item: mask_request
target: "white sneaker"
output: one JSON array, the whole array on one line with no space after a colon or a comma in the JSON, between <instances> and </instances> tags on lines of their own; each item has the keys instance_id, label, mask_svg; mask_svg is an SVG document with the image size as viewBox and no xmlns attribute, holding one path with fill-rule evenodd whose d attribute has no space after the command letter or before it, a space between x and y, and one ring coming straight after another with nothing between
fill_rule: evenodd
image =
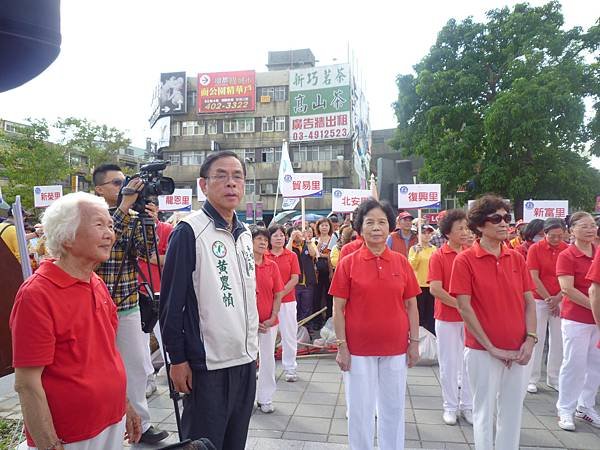
<instances>
[{"instance_id":1,"label":"white sneaker","mask_svg":"<svg viewBox=\"0 0 600 450\"><path fill-rule=\"evenodd\" d=\"M285 381L288 382L294 382L298 381L298 376L295 370L287 370L289 371L285 371Z\"/></svg>"},{"instance_id":2,"label":"white sneaker","mask_svg":"<svg viewBox=\"0 0 600 450\"><path fill-rule=\"evenodd\" d=\"M156 381L154 376L153 376L147 380L146 392L145 393L146 398L148 398L157 391Z\"/></svg>"},{"instance_id":3,"label":"white sneaker","mask_svg":"<svg viewBox=\"0 0 600 450\"><path fill-rule=\"evenodd\" d=\"M568 431L575 431L575 426L572 415L570 414L561 414L559 418L558 425L561 429Z\"/></svg>"},{"instance_id":4,"label":"white sneaker","mask_svg":"<svg viewBox=\"0 0 600 450\"><path fill-rule=\"evenodd\" d=\"M259 408L263 413L268 414L273 413L275 409L274 408L271 402L267 402L269 403L258 404Z\"/></svg>"},{"instance_id":5,"label":"white sneaker","mask_svg":"<svg viewBox=\"0 0 600 450\"><path fill-rule=\"evenodd\" d=\"M537 393L538 391L537 385L534 383L529 383L527 386L527 392L530 393Z\"/></svg>"},{"instance_id":6,"label":"white sneaker","mask_svg":"<svg viewBox=\"0 0 600 450\"><path fill-rule=\"evenodd\" d=\"M587 422L591 425L597 428L600 428L600 416L597 411L593 408L585 408L578 405L574 416Z\"/></svg>"},{"instance_id":7,"label":"white sneaker","mask_svg":"<svg viewBox=\"0 0 600 450\"><path fill-rule=\"evenodd\" d=\"M473 414L471 409L466 409L461 411L461 414L463 418L468 424L473 425Z\"/></svg>"},{"instance_id":8,"label":"white sneaker","mask_svg":"<svg viewBox=\"0 0 600 450\"><path fill-rule=\"evenodd\" d=\"M455 411L444 410L443 415L443 420L446 425L455 425L457 422L457 412Z\"/></svg>"}]
</instances>

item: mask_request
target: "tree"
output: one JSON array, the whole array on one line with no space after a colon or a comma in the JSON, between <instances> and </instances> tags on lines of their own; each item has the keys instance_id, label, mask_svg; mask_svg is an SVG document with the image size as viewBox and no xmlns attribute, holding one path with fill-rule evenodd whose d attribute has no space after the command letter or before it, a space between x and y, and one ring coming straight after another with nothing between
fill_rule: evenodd
<instances>
[{"instance_id":1,"label":"tree","mask_svg":"<svg viewBox=\"0 0 600 450\"><path fill-rule=\"evenodd\" d=\"M523 199L568 199L574 208L591 208L600 185L600 173L589 165L591 154L600 156L600 60L585 62L600 48L600 24L585 32L579 27L564 31L560 2L552 1L536 8L525 4L489 11L486 23L478 23L469 18L461 22L452 19L443 27L430 51L414 68L416 75L406 74L397 76L398 100L393 104L399 125L391 145L408 153L424 156L424 165L420 175L425 181L441 183L445 192L453 193L466 184L469 190L459 198L463 201L486 192L494 192L512 199L520 206ZM593 99L595 112L591 119L585 119L585 98Z\"/></svg>"},{"instance_id":2,"label":"tree","mask_svg":"<svg viewBox=\"0 0 600 450\"><path fill-rule=\"evenodd\" d=\"M111 162L116 163L119 150L127 148L131 142L119 129L105 125L97 124L86 119L81 119L71 117L64 119L60 119L53 125L57 128L61 135L60 142L67 154L83 154L87 160L87 168L88 176L91 176L93 169L101 164Z\"/></svg>"},{"instance_id":3,"label":"tree","mask_svg":"<svg viewBox=\"0 0 600 450\"><path fill-rule=\"evenodd\" d=\"M33 188L37 185L52 185L65 180L69 173L69 164L62 147L48 142L49 130L47 122L43 120L29 121L28 126L21 129L19 134L0 134L0 165L2 169L2 174L8 178L9 182L8 186L3 187L3 191L8 203L12 203L17 195L21 195L21 201L24 207L29 209L33 207Z\"/></svg>"}]
</instances>

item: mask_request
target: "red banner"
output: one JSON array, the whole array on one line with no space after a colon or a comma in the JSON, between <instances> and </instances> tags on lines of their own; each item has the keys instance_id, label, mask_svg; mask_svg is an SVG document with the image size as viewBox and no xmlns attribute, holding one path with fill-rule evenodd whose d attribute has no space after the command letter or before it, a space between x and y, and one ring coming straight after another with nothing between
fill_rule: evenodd
<instances>
[{"instance_id":1,"label":"red banner","mask_svg":"<svg viewBox=\"0 0 600 450\"><path fill-rule=\"evenodd\" d=\"M255 71L237 71L233 72L198 73L198 95L197 100L199 113L225 113L254 111L256 100Z\"/></svg>"}]
</instances>

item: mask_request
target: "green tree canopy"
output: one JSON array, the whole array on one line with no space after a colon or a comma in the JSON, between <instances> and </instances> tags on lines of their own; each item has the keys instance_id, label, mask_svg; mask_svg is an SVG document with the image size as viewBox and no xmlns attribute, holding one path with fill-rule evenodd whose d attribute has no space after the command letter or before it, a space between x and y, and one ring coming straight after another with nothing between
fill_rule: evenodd
<instances>
[{"instance_id":1,"label":"green tree canopy","mask_svg":"<svg viewBox=\"0 0 600 450\"><path fill-rule=\"evenodd\" d=\"M467 183L469 191L461 196L463 201L486 192L494 192L513 199L520 206L523 199L568 199L574 208L591 208L596 194L600 192L600 173L589 165L590 155L600 156L600 24L585 31L578 27L566 31L559 1L552 1L540 8L518 3L512 10L505 8L489 11L486 23L477 23L470 17L461 22L452 19L443 27L428 54L414 66L415 73L397 76L398 98L394 105L399 127L391 146L425 158L421 177L429 182L441 183L445 192L452 193ZM585 99L592 99L594 115L586 118Z\"/></svg>"},{"instance_id":2,"label":"green tree canopy","mask_svg":"<svg viewBox=\"0 0 600 450\"><path fill-rule=\"evenodd\" d=\"M0 134L0 163L2 175L8 177L9 185L2 188L4 196L8 199L8 203L12 203L16 195L20 195L23 206L28 209L33 208L33 187L37 185L49 185L58 184L66 180L69 173L69 163L61 146L48 142L49 130L47 122L43 120L30 121L30 126L21 128L19 134L12 134L4 133Z\"/></svg>"},{"instance_id":3,"label":"green tree canopy","mask_svg":"<svg viewBox=\"0 0 600 450\"><path fill-rule=\"evenodd\" d=\"M116 162L119 150L127 148L131 143L130 139L126 138L123 132L113 127L101 124L97 124L86 119L70 118L60 119L56 122L55 126L60 133L60 142L67 154L72 153L80 153L86 156L88 162L87 166L88 172L88 176L91 176L93 169L101 164L111 162Z\"/></svg>"}]
</instances>

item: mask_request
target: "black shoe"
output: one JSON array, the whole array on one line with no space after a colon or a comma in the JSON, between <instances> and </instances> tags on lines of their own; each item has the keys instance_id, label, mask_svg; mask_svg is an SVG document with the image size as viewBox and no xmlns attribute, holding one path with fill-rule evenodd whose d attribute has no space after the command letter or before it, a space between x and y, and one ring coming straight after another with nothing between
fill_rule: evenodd
<instances>
[{"instance_id":1,"label":"black shoe","mask_svg":"<svg viewBox=\"0 0 600 450\"><path fill-rule=\"evenodd\" d=\"M141 436L140 441L142 443L151 444L155 444L165 439L169 435L167 431L162 431L158 429L151 425Z\"/></svg>"}]
</instances>

